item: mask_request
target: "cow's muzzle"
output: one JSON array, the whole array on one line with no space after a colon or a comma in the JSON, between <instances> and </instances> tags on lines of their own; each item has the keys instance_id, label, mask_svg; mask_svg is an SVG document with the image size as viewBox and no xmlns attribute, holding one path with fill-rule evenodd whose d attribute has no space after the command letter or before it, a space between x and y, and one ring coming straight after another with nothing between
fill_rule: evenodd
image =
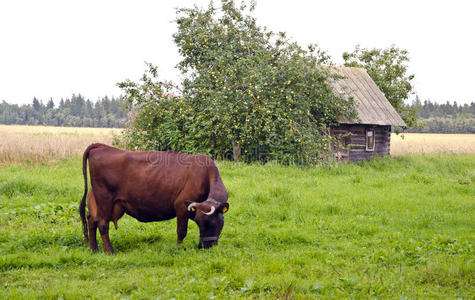
<instances>
[{"instance_id":1,"label":"cow's muzzle","mask_svg":"<svg viewBox=\"0 0 475 300\"><path fill-rule=\"evenodd\" d=\"M199 249L206 248L204 249L209 248L217 244L218 242L219 237L217 236L213 236L211 237L200 237L200 238L198 246Z\"/></svg>"}]
</instances>

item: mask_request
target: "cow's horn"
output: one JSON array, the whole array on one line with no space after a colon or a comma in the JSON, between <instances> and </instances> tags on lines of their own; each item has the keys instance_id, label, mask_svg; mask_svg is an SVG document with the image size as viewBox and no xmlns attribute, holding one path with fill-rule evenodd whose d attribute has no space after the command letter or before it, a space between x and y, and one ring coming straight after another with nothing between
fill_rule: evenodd
<instances>
[{"instance_id":1,"label":"cow's horn","mask_svg":"<svg viewBox=\"0 0 475 300\"><path fill-rule=\"evenodd\" d=\"M215 211L216 208L213 206L211 206L211 210L210 211L206 213L205 211L204 214L208 215L212 215Z\"/></svg>"},{"instance_id":2,"label":"cow's horn","mask_svg":"<svg viewBox=\"0 0 475 300\"><path fill-rule=\"evenodd\" d=\"M187 211L192 211L192 209L196 207L197 203L195 202L194 202L190 204L187 209L189 210Z\"/></svg>"}]
</instances>

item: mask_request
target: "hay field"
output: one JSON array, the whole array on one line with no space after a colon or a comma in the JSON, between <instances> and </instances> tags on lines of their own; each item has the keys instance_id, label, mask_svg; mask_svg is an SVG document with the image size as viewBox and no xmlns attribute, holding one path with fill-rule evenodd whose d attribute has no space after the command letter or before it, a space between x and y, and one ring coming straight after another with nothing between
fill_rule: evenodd
<instances>
[{"instance_id":1,"label":"hay field","mask_svg":"<svg viewBox=\"0 0 475 300\"><path fill-rule=\"evenodd\" d=\"M107 128L86 128L64 127L36 126L14 125L0 125L0 165L12 163L35 162L51 162L55 160L82 154L86 147L90 144L96 142L111 144L114 136L120 133L121 129Z\"/></svg>"},{"instance_id":2,"label":"hay field","mask_svg":"<svg viewBox=\"0 0 475 300\"><path fill-rule=\"evenodd\" d=\"M111 144L115 135L119 135L122 129L108 128L89 128L67 127L33 126L15 125L0 125L0 166L12 163L37 162L52 162L56 160L82 154L85 148L92 143L99 142ZM397 156L403 154L437 154L441 153L464 154L475 154L475 134L430 134L407 133L397 135L392 133L391 142L391 156Z\"/></svg>"},{"instance_id":3,"label":"hay field","mask_svg":"<svg viewBox=\"0 0 475 300\"><path fill-rule=\"evenodd\" d=\"M405 133L397 135L392 133L391 140L391 155L395 156L403 154L438 154L442 153L459 154L475 154L475 134L439 134L417 133Z\"/></svg>"}]
</instances>

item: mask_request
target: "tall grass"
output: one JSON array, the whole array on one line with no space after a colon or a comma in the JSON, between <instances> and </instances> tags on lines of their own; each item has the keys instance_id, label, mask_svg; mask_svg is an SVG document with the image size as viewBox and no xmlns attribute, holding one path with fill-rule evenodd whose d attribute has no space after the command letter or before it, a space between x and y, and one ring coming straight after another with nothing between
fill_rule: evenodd
<instances>
[{"instance_id":1,"label":"tall grass","mask_svg":"<svg viewBox=\"0 0 475 300\"><path fill-rule=\"evenodd\" d=\"M230 209L225 218L225 224L219 246L208 250L197 250L198 228L190 221L188 234L182 246L176 246L176 221L141 223L127 216L119 221L119 229L111 231L111 240L119 255L92 254L82 242L81 226L76 208L83 192L80 157L76 157L49 165L11 165L0 169L0 298L94 298L131 299L170 298L182 299L229 298L305 299L322 298L452 298L473 299L475 295L475 263L474 259L475 223L475 155L404 155L396 158L379 159L358 164L345 164L334 167L301 168L272 165L250 165L219 162L218 166L229 192Z\"/></svg>"},{"instance_id":2,"label":"tall grass","mask_svg":"<svg viewBox=\"0 0 475 300\"><path fill-rule=\"evenodd\" d=\"M86 147L90 144L95 142L112 143L114 134L119 134L120 129L100 128L83 128L61 127L34 126L12 125L0 125L0 165L4 165L12 163L33 162L50 162L64 158L82 154Z\"/></svg>"},{"instance_id":3,"label":"tall grass","mask_svg":"<svg viewBox=\"0 0 475 300\"><path fill-rule=\"evenodd\" d=\"M448 153L455 154L475 154L475 134L440 134L418 133L406 133L397 135L392 133L391 140L391 155L395 156L403 154L413 153L426 154Z\"/></svg>"},{"instance_id":4,"label":"tall grass","mask_svg":"<svg viewBox=\"0 0 475 300\"><path fill-rule=\"evenodd\" d=\"M12 163L37 162L53 162L60 159L82 154L85 148L90 144L96 142L111 144L115 135L119 135L122 130L107 128L85 128L61 127L10 125L0 125L0 166ZM397 135L393 134L391 138L391 156L412 153L430 154L445 153L475 153L475 134L427 134L408 133Z\"/></svg>"}]
</instances>

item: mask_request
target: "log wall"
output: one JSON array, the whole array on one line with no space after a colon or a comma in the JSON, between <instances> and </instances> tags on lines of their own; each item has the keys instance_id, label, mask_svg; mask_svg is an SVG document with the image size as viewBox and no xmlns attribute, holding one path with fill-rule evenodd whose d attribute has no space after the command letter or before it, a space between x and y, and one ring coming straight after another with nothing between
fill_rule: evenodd
<instances>
[{"instance_id":1,"label":"log wall","mask_svg":"<svg viewBox=\"0 0 475 300\"><path fill-rule=\"evenodd\" d=\"M342 125L331 128L330 133L335 136L339 136L346 149L337 149L340 157L344 160L356 161L367 160L374 156L390 155L390 146L391 126L371 125L366 125L357 124L353 125ZM374 151L366 151L366 130L374 130L375 140Z\"/></svg>"}]
</instances>

